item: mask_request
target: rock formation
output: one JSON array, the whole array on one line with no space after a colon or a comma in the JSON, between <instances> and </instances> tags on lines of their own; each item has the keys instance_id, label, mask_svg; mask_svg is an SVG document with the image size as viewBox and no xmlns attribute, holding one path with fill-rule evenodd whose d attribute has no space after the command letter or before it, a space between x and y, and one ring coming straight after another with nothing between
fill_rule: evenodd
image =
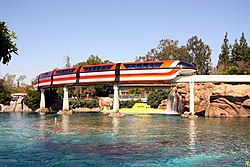
<instances>
[{"instance_id":1,"label":"rock formation","mask_svg":"<svg viewBox=\"0 0 250 167\"><path fill-rule=\"evenodd\" d=\"M112 98L106 97L107 98L101 97L103 98L99 98L99 106L100 110L107 109L111 108L109 107L112 106L113 100Z\"/></svg>"},{"instance_id":2,"label":"rock formation","mask_svg":"<svg viewBox=\"0 0 250 167\"><path fill-rule=\"evenodd\" d=\"M14 111L15 112L31 112L32 110L26 106L23 102L23 97L18 97L14 99L12 99L12 102L11 100L10 105L6 105L0 104L0 111L10 112Z\"/></svg>"},{"instance_id":3,"label":"rock formation","mask_svg":"<svg viewBox=\"0 0 250 167\"><path fill-rule=\"evenodd\" d=\"M244 84L238 85L224 84L202 83L195 83L195 91L194 89L195 95L194 101L195 109L195 114L210 117L250 117L250 85ZM170 92L174 93L176 92L183 98L184 108L183 112L185 111L189 111L189 84L185 83L178 83L177 86Z\"/></svg>"}]
</instances>

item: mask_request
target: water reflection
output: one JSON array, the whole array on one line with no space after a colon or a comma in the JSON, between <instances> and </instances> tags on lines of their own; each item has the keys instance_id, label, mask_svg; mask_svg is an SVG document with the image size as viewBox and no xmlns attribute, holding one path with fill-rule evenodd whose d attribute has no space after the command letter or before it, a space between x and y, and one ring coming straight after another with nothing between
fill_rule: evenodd
<instances>
[{"instance_id":1,"label":"water reflection","mask_svg":"<svg viewBox=\"0 0 250 167\"><path fill-rule=\"evenodd\" d=\"M62 115L62 125L61 123L62 127L63 132L69 132L69 115Z\"/></svg>"},{"instance_id":2,"label":"water reflection","mask_svg":"<svg viewBox=\"0 0 250 167\"><path fill-rule=\"evenodd\" d=\"M250 127L249 118L229 119L217 119L199 118L194 120L182 119L178 117L154 116L127 116L120 118L112 118L105 115L97 114L93 114L57 115L57 120L55 123L55 115L30 115L24 114L20 117L18 114L0 114L0 162L1 166L34 166L43 163L39 166L72 166L72 162L76 166L115 166L142 166L146 164L149 166L244 166L245 161L249 159L250 154L249 149L250 145L249 138Z\"/></svg>"},{"instance_id":3,"label":"water reflection","mask_svg":"<svg viewBox=\"0 0 250 167\"><path fill-rule=\"evenodd\" d=\"M113 117L112 122L112 126L113 124L112 130L113 134L117 134L119 129L120 120L121 119L117 117Z\"/></svg>"},{"instance_id":4,"label":"water reflection","mask_svg":"<svg viewBox=\"0 0 250 167\"><path fill-rule=\"evenodd\" d=\"M46 124L45 119L45 115L40 115L40 121L38 121L39 130L44 131L46 130Z\"/></svg>"},{"instance_id":5,"label":"water reflection","mask_svg":"<svg viewBox=\"0 0 250 167\"><path fill-rule=\"evenodd\" d=\"M191 153L195 153L196 149L196 141L197 137L196 128L197 128L195 122L195 120L193 119L190 120L189 129L189 148L191 152Z\"/></svg>"}]
</instances>

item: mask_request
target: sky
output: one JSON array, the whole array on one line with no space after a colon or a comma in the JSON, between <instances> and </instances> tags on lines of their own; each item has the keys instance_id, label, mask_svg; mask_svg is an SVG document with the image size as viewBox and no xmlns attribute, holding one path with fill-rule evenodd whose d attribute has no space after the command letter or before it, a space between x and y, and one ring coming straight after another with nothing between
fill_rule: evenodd
<instances>
[{"instance_id":1,"label":"sky","mask_svg":"<svg viewBox=\"0 0 250 167\"><path fill-rule=\"evenodd\" d=\"M170 39L179 41L179 46L185 45L190 38L195 35L199 38L213 50L211 55L213 66L217 65L218 57L226 32L228 32L229 43L233 44L236 39L240 38L243 31L249 44L250 42L250 0L244 0L158 0L44 0L40 1L30 0L0 0L0 21L6 22L8 29L15 32L18 38L15 40L18 50L18 55L12 55L12 58L8 65L0 64L0 78L3 78L7 73L11 74L15 74L17 78L22 75L26 75L25 83L31 84L31 80L41 73L65 66L64 56L70 56L72 65L86 60L91 55L97 55L103 60L109 60L113 62L126 62L135 61L136 56L144 56L151 49L156 47L161 39Z\"/></svg>"}]
</instances>

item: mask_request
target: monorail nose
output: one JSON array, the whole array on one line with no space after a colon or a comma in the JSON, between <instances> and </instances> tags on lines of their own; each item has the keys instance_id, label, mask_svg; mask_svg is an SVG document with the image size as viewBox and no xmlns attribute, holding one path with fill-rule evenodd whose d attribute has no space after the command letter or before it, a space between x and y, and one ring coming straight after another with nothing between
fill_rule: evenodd
<instances>
[{"instance_id":1,"label":"monorail nose","mask_svg":"<svg viewBox=\"0 0 250 167\"><path fill-rule=\"evenodd\" d=\"M197 69L193 64L185 62L180 62L175 66L178 67L179 67L183 69L190 69L197 70Z\"/></svg>"}]
</instances>

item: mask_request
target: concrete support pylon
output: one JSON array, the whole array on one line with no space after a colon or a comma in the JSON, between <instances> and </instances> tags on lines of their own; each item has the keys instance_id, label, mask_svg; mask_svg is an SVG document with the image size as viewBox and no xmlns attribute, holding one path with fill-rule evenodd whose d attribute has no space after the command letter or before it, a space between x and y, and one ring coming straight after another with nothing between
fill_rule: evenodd
<instances>
[{"instance_id":1,"label":"concrete support pylon","mask_svg":"<svg viewBox=\"0 0 250 167\"><path fill-rule=\"evenodd\" d=\"M194 112L194 82L192 79L189 83L190 93L190 107L189 108L192 115L196 114Z\"/></svg>"},{"instance_id":2,"label":"concrete support pylon","mask_svg":"<svg viewBox=\"0 0 250 167\"><path fill-rule=\"evenodd\" d=\"M63 89L64 93L63 102L63 109L61 110L65 111L69 111L69 105L68 92L68 88L65 86Z\"/></svg>"},{"instance_id":3,"label":"concrete support pylon","mask_svg":"<svg viewBox=\"0 0 250 167\"><path fill-rule=\"evenodd\" d=\"M41 89L41 93L40 104L40 110L43 110L41 111L45 110L45 89Z\"/></svg>"},{"instance_id":4,"label":"concrete support pylon","mask_svg":"<svg viewBox=\"0 0 250 167\"><path fill-rule=\"evenodd\" d=\"M114 92L113 107L113 111L115 112L119 112L119 88L118 84L114 84L114 88L113 86Z\"/></svg>"}]
</instances>

